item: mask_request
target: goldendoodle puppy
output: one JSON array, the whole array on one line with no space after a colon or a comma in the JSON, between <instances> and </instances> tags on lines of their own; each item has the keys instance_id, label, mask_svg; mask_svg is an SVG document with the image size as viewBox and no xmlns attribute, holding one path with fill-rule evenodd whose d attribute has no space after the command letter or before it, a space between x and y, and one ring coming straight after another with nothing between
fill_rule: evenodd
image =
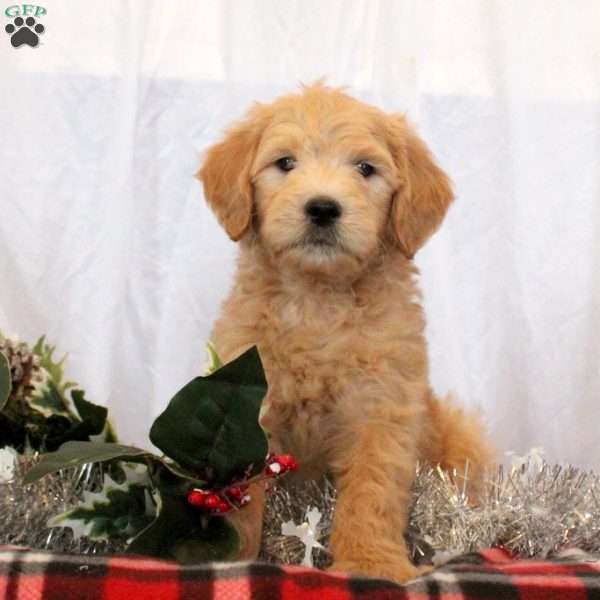
<instances>
[{"instance_id":1,"label":"goldendoodle puppy","mask_svg":"<svg viewBox=\"0 0 600 600\"><path fill-rule=\"evenodd\" d=\"M450 181L402 115L390 115L354 99L339 90L316 84L267 105L257 105L210 150L199 173L208 202L231 239L240 242L240 256L234 285L211 337L222 360L230 361L254 344L258 347L270 386L261 420L276 450L291 452L299 459L304 476L315 477L327 470L334 476L339 494L330 546L335 560L332 568L406 581L419 573L407 557L404 536L416 461L438 463L461 474L468 459L470 476L475 482L491 456L478 418L434 397L428 382L428 365L423 316L413 256L439 226L453 198ZM242 531L245 557L255 556L259 546L262 505L262 490L254 490L254 501L234 517Z\"/></svg>"}]
</instances>

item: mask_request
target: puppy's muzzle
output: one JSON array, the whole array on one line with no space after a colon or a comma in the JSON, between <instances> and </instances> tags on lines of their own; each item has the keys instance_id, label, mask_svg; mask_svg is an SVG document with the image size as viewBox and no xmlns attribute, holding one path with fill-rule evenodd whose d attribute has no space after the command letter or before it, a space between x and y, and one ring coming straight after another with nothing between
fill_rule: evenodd
<instances>
[{"instance_id":1,"label":"puppy's muzzle","mask_svg":"<svg viewBox=\"0 0 600 600\"><path fill-rule=\"evenodd\" d=\"M308 201L304 208L305 213L311 223L318 227L331 227L340 218L342 211L340 204L336 201L327 197L317 197Z\"/></svg>"}]
</instances>

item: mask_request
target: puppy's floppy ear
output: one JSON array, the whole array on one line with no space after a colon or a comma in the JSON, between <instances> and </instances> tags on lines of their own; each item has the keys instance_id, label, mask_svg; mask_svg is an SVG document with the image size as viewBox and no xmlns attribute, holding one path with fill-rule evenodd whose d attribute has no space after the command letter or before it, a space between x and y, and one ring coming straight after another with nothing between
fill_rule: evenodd
<instances>
[{"instance_id":1,"label":"puppy's floppy ear","mask_svg":"<svg viewBox=\"0 0 600 600\"><path fill-rule=\"evenodd\" d=\"M402 251L407 257L412 258L417 251L437 229L441 223L449 206L454 198L450 180L444 171L436 165L430 151L425 144L414 132L402 116L392 116L388 130L390 147L400 174L400 184L393 200L391 219L396 238Z\"/></svg>"},{"instance_id":2,"label":"puppy's floppy ear","mask_svg":"<svg viewBox=\"0 0 600 600\"><path fill-rule=\"evenodd\" d=\"M258 105L246 119L228 131L224 140L209 149L203 164L197 175L203 184L205 197L213 211L231 239L237 241L243 237L251 223L253 208L253 186L251 181L250 172L263 127Z\"/></svg>"}]
</instances>

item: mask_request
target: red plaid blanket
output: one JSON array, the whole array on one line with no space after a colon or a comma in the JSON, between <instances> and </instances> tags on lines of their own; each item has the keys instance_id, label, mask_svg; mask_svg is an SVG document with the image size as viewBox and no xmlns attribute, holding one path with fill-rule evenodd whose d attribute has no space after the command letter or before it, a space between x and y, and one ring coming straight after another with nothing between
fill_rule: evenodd
<instances>
[{"instance_id":1,"label":"red plaid blanket","mask_svg":"<svg viewBox=\"0 0 600 600\"><path fill-rule=\"evenodd\" d=\"M280 566L261 563L216 563L195 567L181 567L172 563L136 557L114 556L109 557L69 555L35 551L11 547L0 547L0 599L5 600L262 600L427 600L468 600L473 599L498 600L600 600L600 561L582 555L551 561L512 560L502 550L491 550L454 559L427 576L402 586L383 580L362 578L292 566Z\"/></svg>"}]
</instances>

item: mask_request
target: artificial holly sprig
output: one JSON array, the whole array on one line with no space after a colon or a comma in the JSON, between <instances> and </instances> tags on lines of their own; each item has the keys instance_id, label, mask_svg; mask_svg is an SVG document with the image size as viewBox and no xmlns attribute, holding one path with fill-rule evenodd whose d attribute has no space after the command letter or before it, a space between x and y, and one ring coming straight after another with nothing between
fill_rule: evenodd
<instances>
[{"instance_id":1,"label":"artificial holly sprig","mask_svg":"<svg viewBox=\"0 0 600 600\"><path fill-rule=\"evenodd\" d=\"M149 439L165 454L161 457L138 448L113 444L73 442L65 444L56 452L42 456L40 463L25 476L25 483L61 469L89 463L115 461L144 463L147 467L151 499L157 504L153 521L130 539L128 551L188 563L236 558L239 548L239 536L233 523L227 519L227 512L241 508L250 501L246 486L260 478L276 476L292 469L295 464L294 458L284 454L277 457L268 455L268 440L258 421L262 401L267 391L267 384L258 352L255 346L235 360L218 368L206 376L195 378L178 392L152 426ZM99 508L103 515L116 513L104 501ZM123 500L122 495L114 493L114 498ZM90 519L90 511L86 510L85 517Z\"/></svg>"}]
</instances>

